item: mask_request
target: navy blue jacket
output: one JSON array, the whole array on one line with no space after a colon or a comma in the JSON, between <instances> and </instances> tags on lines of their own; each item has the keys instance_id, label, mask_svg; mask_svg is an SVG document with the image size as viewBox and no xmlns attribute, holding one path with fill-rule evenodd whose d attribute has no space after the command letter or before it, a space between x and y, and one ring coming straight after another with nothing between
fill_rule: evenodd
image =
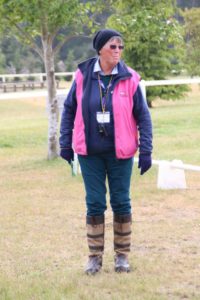
<instances>
[{"instance_id":1,"label":"navy blue jacket","mask_svg":"<svg viewBox=\"0 0 200 300\"><path fill-rule=\"evenodd\" d=\"M112 106L112 92L114 89L116 84L121 80L125 80L131 76L131 74L124 63L121 60L118 64L118 74L114 75L106 107L106 111L110 111L111 121L110 123L106 128L108 132L108 137L102 137L99 133L99 129L96 120L96 112L101 111L99 90L97 73L92 72L97 58L92 58L78 65L84 77L83 86L83 93L82 110L85 127L85 132L88 154L100 153L105 152L114 151L114 126ZM133 109L133 116L136 121L140 136L139 141L139 145L140 153L152 153L152 126L150 114L147 105L146 101L143 96L140 86L139 85L133 97L134 104ZM76 82L74 81L65 101L62 117L60 131L60 148L72 148L72 133L77 106L76 97Z\"/></svg>"}]
</instances>

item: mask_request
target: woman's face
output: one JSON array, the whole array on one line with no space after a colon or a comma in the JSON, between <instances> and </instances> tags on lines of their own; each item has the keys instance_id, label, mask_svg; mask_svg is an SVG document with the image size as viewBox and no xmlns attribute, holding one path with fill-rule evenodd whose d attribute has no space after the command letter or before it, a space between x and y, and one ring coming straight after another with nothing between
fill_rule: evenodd
<instances>
[{"instance_id":1,"label":"woman's face","mask_svg":"<svg viewBox=\"0 0 200 300\"><path fill-rule=\"evenodd\" d=\"M123 50L123 46L122 42L117 39L113 39L109 41L102 47L102 48L99 53L100 55L100 60L109 65L114 67L119 61L120 61Z\"/></svg>"}]
</instances>

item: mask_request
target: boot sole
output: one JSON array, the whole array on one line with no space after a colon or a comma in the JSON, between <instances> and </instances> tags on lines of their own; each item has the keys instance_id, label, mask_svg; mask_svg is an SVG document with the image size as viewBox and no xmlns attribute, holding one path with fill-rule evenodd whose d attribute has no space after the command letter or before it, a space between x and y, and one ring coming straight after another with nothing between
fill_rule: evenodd
<instances>
[{"instance_id":1,"label":"boot sole","mask_svg":"<svg viewBox=\"0 0 200 300\"><path fill-rule=\"evenodd\" d=\"M115 272L120 273L129 273L130 272L130 268L126 268L121 266L120 267L116 267L115 270Z\"/></svg>"},{"instance_id":2,"label":"boot sole","mask_svg":"<svg viewBox=\"0 0 200 300\"><path fill-rule=\"evenodd\" d=\"M100 273L101 269L97 270L94 271L90 270L85 271L85 274L89 276L93 276L99 273Z\"/></svg>"}]
</instances>

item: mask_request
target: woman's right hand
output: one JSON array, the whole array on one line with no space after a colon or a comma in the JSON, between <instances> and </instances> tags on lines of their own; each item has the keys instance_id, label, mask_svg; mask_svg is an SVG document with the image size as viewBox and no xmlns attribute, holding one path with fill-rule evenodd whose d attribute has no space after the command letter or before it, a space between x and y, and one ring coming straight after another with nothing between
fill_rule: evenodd
<instances>
[{"instance_id":1,"label":"woman's right hand","mask_svg":"<svg viewBox=\"0 0 200 300\"><path fill-rule=\"evenodd\" d=\"M71 165L71 163L74 159L74 152L72 148L64 149L66 148L60 150L60 156L65 160Z\"/></svg>"}]
</instances>

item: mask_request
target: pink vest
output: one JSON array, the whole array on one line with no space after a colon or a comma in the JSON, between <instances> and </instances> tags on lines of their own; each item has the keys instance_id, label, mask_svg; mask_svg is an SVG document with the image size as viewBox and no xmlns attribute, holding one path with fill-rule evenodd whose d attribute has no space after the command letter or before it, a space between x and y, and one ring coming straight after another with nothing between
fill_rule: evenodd
<instances>
[{"instance_id":1,"label":"pink vest","mask_svg":"<svg viewBox=\"0 0 200 300\"><path fill-rule=\"evenodd\" d=\"M128 67L129 72L133 75L131 78L124 80L120 80L115 87L113 91L112 100L114 123L115 141L115 145L116 157L119 159L124 159L128 158L133 157L138 147L138 134L136 122L133 116L133 104L134 106L133 96L137 89L139 83L140 77L135 71ZM87 151L85 135L85 128L82 113L82 106L83 84L83 76L80 70L77 70L75 76L76 83L76 87L77 108L74 125L73 136L73 146L75 153L83 155L87 155Z\"/></svg>"}]
</instances>

